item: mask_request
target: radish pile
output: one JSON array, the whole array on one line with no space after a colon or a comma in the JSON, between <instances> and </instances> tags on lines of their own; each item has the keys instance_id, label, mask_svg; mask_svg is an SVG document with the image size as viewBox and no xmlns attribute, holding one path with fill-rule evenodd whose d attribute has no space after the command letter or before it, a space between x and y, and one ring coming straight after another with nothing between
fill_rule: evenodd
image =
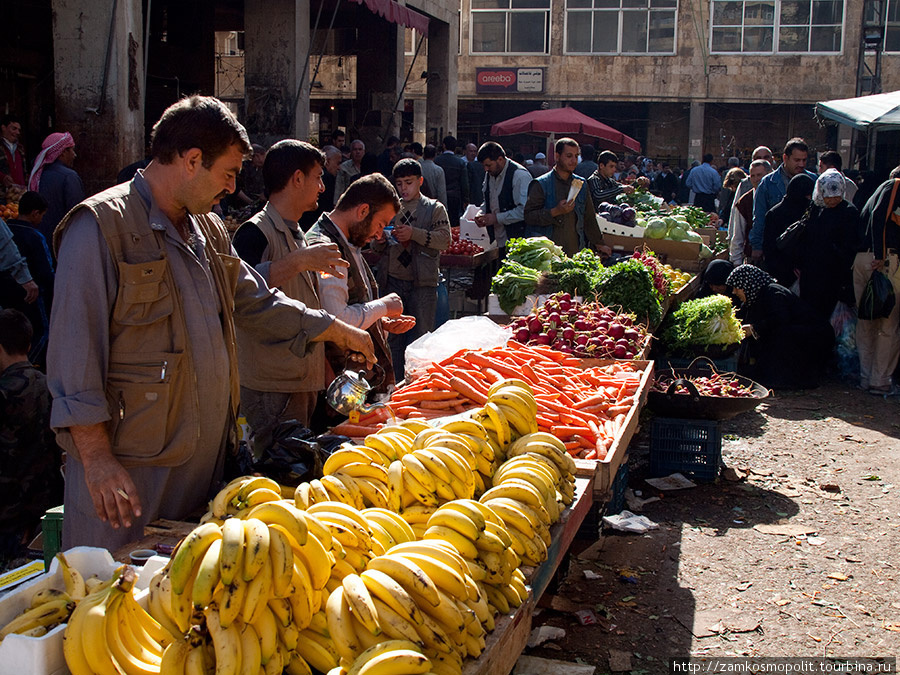
<instances>
[{"instance_id":1,"label":"radish pile","mask_svg":"<svg viewBox=\"0 0 900 675\"><path fill-rule=\"evenodd\" d=\"M460 239L460 227L451 227L451 234L452 238L451 243L443 253L455 255L469 255L471 256L484 251L483 247L467 239Z\"/></svg>"},{"instance_id":2,"label":"radish pile","mask_svg":"<svg viewBox=\"0 0 900 675\"><path fill-rule=\"evenodd\" d=\"M581 358L622 359L634 359L643 348L648 337L645 327L634 322L634 315L619 313L596 302L580 302L573 299L569 293L561 293L551 297L531 314L517 319L510 324L514 338L518 343L546 345L555 350Z\"/></svg>"}]
</instances>

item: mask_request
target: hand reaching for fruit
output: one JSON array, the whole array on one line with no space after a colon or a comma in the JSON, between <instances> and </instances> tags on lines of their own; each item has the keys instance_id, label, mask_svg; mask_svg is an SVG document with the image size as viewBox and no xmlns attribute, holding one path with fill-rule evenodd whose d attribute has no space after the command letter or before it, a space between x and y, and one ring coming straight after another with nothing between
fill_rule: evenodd
<instances>
[{"instance_id":1,"label":"hand reaching for fruit","mask_svg":"<svg viewBox=\"0 0 900 675\"><path fill-rule=\"evenodd\" d=\"M382 318L382 326L386 332L393 334L402 334L412 329L416 323L415 317L407 315L402 315L392 318L386 317Z\"/></svg>"}]
</instances>

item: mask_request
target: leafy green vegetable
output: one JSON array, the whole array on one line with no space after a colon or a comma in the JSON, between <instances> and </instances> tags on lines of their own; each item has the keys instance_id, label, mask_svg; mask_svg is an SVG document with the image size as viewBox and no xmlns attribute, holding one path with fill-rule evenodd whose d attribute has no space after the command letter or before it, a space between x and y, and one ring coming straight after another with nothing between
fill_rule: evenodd
<instances>
[{"instance_id":1,"label":"leafy green vegetable","mask_svg":"<svg viewBox=\"0 0 900 675\"><path fill-rule=\"evenodd\" d=\"M711 345L723 345L739 343L743 337L740 321L735 317L731 300L727 297L720 295L715 295L685 302L674 312L667 317L661 332L662 339L668 347L674 351L684 351L694 347L701 347Z\"/></svg>"},{"instance_id":2,"label":"leafy green vegetable","mask_svg":"<svg viewBox=\"0 0 900 675\"><path fill-rule=\"evenodd\" d=\"M516 238L507 241L507 259L515 261L527 267L541 271L549 271L551 262L565 257L564 251L551 240L545 237L533 237L528 239Z\"/></svg>"},{"instance_id":3,"label":"leafy green vegetable","mask_svg":"<svg viewBox=\"0 0 900 675\"><path fill-rule=\"evenodd\" d=\"M654 287L651 272L636 258L630 258L607 269L599 285L599 299L606 306L621 306L623 311L635 313L640 320L646 320L651 327L660 321L662 314L660 298Z\"/></svg>"},{"instance_id":4,"label":"leafy green vegetable","mask_svg":"<svg viewBox=\"0 0 900 675\"><path fill-rule=\"evenodd\" d=\"M566 291L573 295L589 298L595 295L598 287L607 272L600 259L589 249L583 249L570 258L562 258L551 263L551 274L559 291Z\"/></svg>"},{"instance_id":5,"label":"leafy green vegetable","mask_svg":"<svg viewBox=\"0 0 900 675\"><path fill-rule=\"evenodd\" d=\"M525 266L513 260L507 258L498 272L493 278L491 289L498 297L500 306L506 314L511 314L514 309L525 301L527 295L534 293L540 273L539 271Z\"/></svg>"}]
</instances>

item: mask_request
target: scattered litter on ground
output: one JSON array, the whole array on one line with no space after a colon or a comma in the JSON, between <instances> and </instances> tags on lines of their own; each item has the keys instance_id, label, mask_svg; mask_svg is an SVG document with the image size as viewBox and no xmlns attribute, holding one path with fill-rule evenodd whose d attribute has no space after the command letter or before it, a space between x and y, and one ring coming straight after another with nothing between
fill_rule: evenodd
<instances>
[{"instance_id":1,"label":"scattered litter on ground","mask_svg":"<svg viewBox=\"0 0 900 675\"><path fill-rule=\"evenodd\" d=\"M631 653L623 650L609 649L609 670L613 672L620 672L631 671L632 669Z\"/></svg>"},{"instance_id":2,"label":"scattered litter on ground","mask_svg":"<svg viewBox=\"0 0 900 675\"><path fill-rule=\"evenodd\" d=\"M575 611L575 615L582 626L590 625L594 625L598 623L598 619L596 615L589 609Z\"/></svg>"},{"instance_id":3,"label":"scattered litter on ground","mask_svg":"<svg viewBox=\"0 0 900 675\"><path fill-rule=\"evenodd\" d=\"M604 516L602 520L604 524L618 531L637 533L642 533L659 528L658 524L643 515L637 515L629 511L625 510L619 514L608 516Z\"/></svg>"},{"instance_id":4,"label":"scattered litter on ground","mask_svg":"<svg viewBox=\"0 0 900 675\"><path fill-rule=\"evenodd\" d=\"M585 569L587 570L583 570L584 578L588 580L593 580L602 579L601 575L591 570Z\"/></svg>"},{"instance_id":5,"label":"scattered litter on ground","mask_svg":"<svg viewBox=\"0 0 900 675\"><path fill-rule=\"evenodd\" d=\"M668 476L657 478L646 478L644 481L653 487L663 491L670 491L695 488L697 484L680 473L674 473Z\"/></svg>"},{"instance_id":6,"label":"scattered litter on ground","mask_svg":"<svg viewBox=\"0 0 900 675\"><path fill-rule=\"evenodd\" d=\"M566 632L564 629L552 626L545 625L533 629L530 634L527 644L528 648L533 648L552 640L558 640L566 637Z\"/></svg>"},{"instance_id":7,"label":"scattered litter on ground","mask_svg":"<svg viewBox=\"0 0 900 675\"><path fill-rule=\"evenodd\" d=\"M754 525L753 529L763 534L782 535L786 536L797 537L809 534L814 534L819 531L819 527L794 523L776 524L759 523Z\"/></svg>"}]
</instances>

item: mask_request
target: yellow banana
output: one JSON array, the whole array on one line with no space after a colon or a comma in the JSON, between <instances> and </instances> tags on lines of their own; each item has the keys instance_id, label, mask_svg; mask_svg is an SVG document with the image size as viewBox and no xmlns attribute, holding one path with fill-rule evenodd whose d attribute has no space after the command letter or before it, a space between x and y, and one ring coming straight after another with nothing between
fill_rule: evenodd
<instances>
[{"instance_id":1,"label":"yellow banana","mask_svg":"<svg viewBox=\"0 0 900 675\"><path fill-rule=\"evenodd\" d=\"M308 535L308 525L304 511L297 509L290 501L282 500L277 502L269 502L255 507L249 511L248 518L256 518L267 524L277 524L283 527L286 533L293 539L296 544L301 546L306 543Z\"/></svg>"},{"instance_id":2,"label":"yellow banana","mask_svg":"<svg viewBox=\"0 0 900 675\"><path fill-rule=\"evenodd\" d=\"M306 510L305 515L309 533L315 536L320 542L327 552L333 549L333 539L330 530L317 518Z\"/></svg>"},{"instance_id":3,"label":"yellow banana","mask_svg":"<svg viewBox=\"0 0 900 675\"><path fill-rule=\"evenodd\" d=\"M419 566L438 588L453 597L467 597L468 591L463 578L456 569L435 557L415 551L406 550L391 554L397 556L401 556Z\"/></svg>"},{"instance_id":4,"label":"yellow banana","mask_svg":"<svg viewBox=\"0 0 900 675\"><path fill-rule=\"evenodd\" d=\"M379 600L387 605L405 620L417 624L421 624L423 620L419 608L414 599L399 582L389 575L377 569L367 569L361 573L360 577L374 600Z\"/></svg>"},{"instance_id":5,"label":"yellow banana","mask_svg":"<svg viewBox=\"0 0 900 675\"><path fill-rule=\"evenodd\" d=\"M308 663L300 656L295 652L291 652L289 661L285 664L284 671L288 675L312 675L312 671Z\"/></svg>"},{"instance_id":6,"label":"yellow banana","mask_svg":"<svg viewBox=\"0 0 900 675\"><path fill-rule=\"evenodd\" d=\"M450 542L464 558L473 559L478 558L478 551L473 541L465 537L455 530L439 525L429 525L424 534L424 539L438 539Z\"/></svg>"},{"instance_id":7,"label":"yellow banana","mask_svg":"<svg viewBox=\"0 0 900 675\"><path fill-rule=\"evenodd\" d=\"M362 508L357 506L357 501L355 496L339 477L332 475L323 475L319 480L322 485L329 494L331 501L347 504L355 508Z\"/></svg>"},{"instance_id":8,"label":"yellow banana","mask_svg":"<svg viewBox=\"0 0 900 675\"><path fill-rule=\"evenodd\" d=\"M488 603L496 609L500 614L505 615L510 613L511 609L508 601L506 597L497 587L487 584L486 583L483 587Z\"/></svg>"},{"instance_id":9,"label":"yellow banana","mask_svg":"<svg viewBox=\"0 0 900 675\"><path fill-rule=\"evenodd\" d=\"M240 616L244 623L253 623L267 603L272 591L272 569L268 556L265 563L253 579L248 580ZM218 610L216 612L218 621Z\"/></svg>"},{"instance_id":10,"label":"yellow banana","mask_svg":"<svg viewBox=\"0 0 900 675\"><path fill-rule=\"evenodd\" d=\"M66 596L51 600L29 609L14 618L0 630L0 640L13 633L19 633L30 630L38 626L50 627L66 621L76 605L75 601Z\"/></svg>"},{"instance_id":11,"label":"yellow banana","mask_svg":"<svg viewBox=\"0 0 900 675\"><path fill-rule=\"evenodd\" d=\"M291 607L292 622L299 628L306 628L312 619L312 615L315 610L314 604L318 591L314 591L311 587L311 578L303 565L296 562L293 567L292 586L292 591L287 599Z\"/></svg>"},{"instance_id":12,"label":"yellow banana","mask_svg":"<svg viewBox=\"0 0 900 675\"><path fill-rule=\"evenodd\" d=\"M336 473L344 466L351 463L369 464L374 461L380 461L380 457L372 457L370 449L358 446L341 447L330 455L326 460L323 466L323 474L327 475Z\"/></svg>"},{"instance_id":13,"label":"yellow banana","mask_svg":"<svg viewBox=\"0 0 900 675\"><path fill-rule=\"evenodd\" d=\"M419 636L416 630L416 624L394 610L390 605L373 596L373 603L377 613L379 625L382 627L382 636L391 639L402 639L410 641L417 644L420 648L424 648L424 643Z\"/></svg>"},{"instance_id":14,"label":"yellow banana","mask_svg":"<svg viewBox=\"0 0 900 675\"><path fill-rule=\"evenodd\" d=\"M401 508L401 500L404 493L403 472L403 463L399 460L394 460L388 468L388 479L386 483L388 487L388 509L395 512L399 512Z\"/></svg>"},{"instance_id":15,"label":"yellow banana","mask_svg":"<svg viewBox=\"0 0 900 675\"><path fill-rule=\"evenodd\" d=\"M220 553L223 539L219 538L212 542L199 562L197 570L194 575L191 590L192 605L197 609L203 609L212 601L213 593L220 579Z\"/></svg>"},{"instance_id":16,"label":"yellow banana","mask_svg":"<svg viewBox=\"0 0 900 675\"><path fill-rule=\"evenodd\" d=\"M327 580L331 574L331 569L333 565L333 557L326 550L319 538L311 533L305 545L294 548L295 563L304 566L309 575L313 590L320 590L325 587Z\"/></svg>"},{"instance_id":17,"label":"yellow banana","mask_svg":"<svg viewBox=\"0 0 900 675\"><path fill-rule=\"evenodd\" d=\"M247 588L247 584L240 575L236 575L231 584L223 586L221 598L218 603L220 623L224 628L230 626L241 613Z\"/></svg>"},{"instance_id":18,"label":"yellow banana","mask_svg":"<svg viewBox=\"0 0 900 675\"><path fill-rule=\"evenodd\" d=\"M549 525L551 522L551 518L545 507L545 503L541 494L531 485L526 486L522 484L508 484L495 486L485 492L480 499L484 503L496 497L506 497L523 503L528 506L536 513L543 523Z\"/></svg>"},{"instance_id":19,"label":"yellow banana","mask_svg":"<svg viewBox=\"0 0 900 675\"><path fill-rule=\"evenodd\" d=\"M244 522L236 518L229 518L222 524L222 543L219 563L220 571L220 577L222 584L226 586L231 584L239 570L242 559L244 540Z\"/></svg>"},{"instance_id":20,"label":"yellow banana","mask_svg":"<svg viewBox=\"0 0 900 675\"><path fill-rule=\"evenodd\" d=\"M206 625L212 640L215 655L216 675L238 675L242 657L241 650L242 644L241 635L235 623L225 629L219 624L218 610L214 607L210 607L204 612L206 619Z\"/></svg>"},{"instance_id":21,"label":"yellow banana","mask_svg":"<svg viewBox=\"0 0 900 675\"><path fill-rule=\"evenodd\" d=\"M294 493L294 503L297 508L305 510L314 502L314 498L311 494L310 483L304 482L296 486Z\"/></svg>"},{"instance_id":22,"label":"yellow banana","mask_svg":"<svg viewBox=\"0 0 900 675\"><path fill-rule=\"evenodd\" d=\"M65 591L71 599L77 602L86 597L86 589L84 577L79 570L71 566L63 553L56 553L56 559L59 565L63 580Z\"/></svg>"},{"instance_id":23,"label":"yellow banana","mask_svg":"<svg viewBox=\"0 0 900 675\"><path fill-rule=\"evenodd\" d=\"M362 662L359 668L353 667L347 675L393 675L399 673L414 675L420 673L426 673L430 670L431 662L419 649L406 649L397 648L366 658L362 655L358 658Z\"/></svg>"},{"instance_id":24,"label":"yellow banana","mask_svg":"<svg viewBox=\"0 0 900 675\"><path fill-rule=\"evenodd\" d=\"M465 559L450 542L434 539L429 539L399 544L392 549L390 553L402 553L406 552L417 553L437 559L456 571L460 577L464 577L468 572L468 567Z\"/></svg>"},{"instance_id":25,"label":"yellow banana","mask_svg":"<svg viewBox=\"0 0 900 675\"><path fill-rule=\"evenodd\" d=\"M278 636L277 629L277 621L274 614L267 605L265 608L251 625L252 625L259 639L260 645L260 662L263 666L267 665L276 653Z\"/></svg>"},{"instance_id":26,"label":"yellow banana","mask_svg":"<svg viewBox=\"0 0 900 675\"><path fill-rule=\"evenodd\" d=\"M357 488L361 494L364 505L371 507L385 509L388 505L389 498L387 485L385 481L363 477L353 477L339 473L337 475L342 477L343 481L349 479L355 482Z\"/></svg>"},{"instance_id":27,"label":"yellow banana","mask_svg":"<svg viewBox=\"0 0 900 675\"><path fill-rule=\"evenodd\" d=\"M395 556L390 554L374 558L369 562L368 569L380 571L392 578L404 588L418 603L419 599L433 606L437 606L441 602L436 584L417 563L401 556Z\"/></svg>"},{"instance_id":28,"label":"yellow banana","mask_svg":"<svg viewBox=\"0 0 900 675\"><path fill-rule=\"evenodd\" d=\"M279 598L285 597L289 594L294 564L294 554L289 536L280 524L269 525L270 535L269 555L272 569L272 592L274 597Z\"/></svg>"},{"instance_id":29,"label":"yellow banana","mask_svg":"<svg viewBox=\"0 0 900 675\"><path fill-rule=\"evenodd\" d=\"M475 420L471 419L457 419L451 420L440 425L440 429L457 434L465 434L485 439L487 438L486 433L483 426Z\"/></svg>"},{"instance_id":30,"label":"yellow banana","mask_svg":"<svg viewBox=\"0 0 900 675\"><path fill-rule=\"evenodd\" d=\"M206 523L195 528L179 545L170 563L169 575L172 582L172 589L175 594L180 594L184 592L186 586L199 562L213 541L221 539L222 535L220 527L213 523Z\"/></svg>"},{"instance_id":31,"label":"yellow banana","mask_svg":"<svg viewBox=\"0 0 900 675\"><path fill-rule=\"evenodd\" d=\"M385 465L371 460L369 463L349 463L340 468L339 472L356 478L365 478L375 480L382 483L387 483L387 469Z\"/></svg>"},{"instance_id":32,"label":"yellow banana","mask_svg":"<svg viewBox=\"0 0 900 675\"><path fill-rule=\"evenodd\" d=\"M436 491L436 487L435 478L418 457L413 453L409 453L400 458L404 468L404 479L408 473L413 476L428 492L433 493Z\"/></svg>"},{"instance_id":33,"label":"yellow banana","mask_svg":"<svg viewBox=\"0 0 900 675\"><path fill-rule=\"evenodd\" d=\"M390 511L384 508L371 508L361 511L369 523L376 522L385 529L398 544L404 541L415 541L415 535L407 522L398 514Z\"/></svg>"},{"instance_id":34,"label":"yellow banana","mask_svg":"<svg viewBox=\"0 0 900 675\"><path fill-rule=\"evenodd\" d=\"M242 579L248 582L255 578L263 567L270 562L268 550L270 543L270 533L266 523L254 517L248 517L243 521L244 531L244 541L243 558L241 562L240 569Z\"/></svg>"},{"instance_id":35,"label":"yellow banana","mask_svg":"<svg viewBox=\"0 0 900 675\"><path fill-rule=\"evenodd\" d=\"M431 488L422 484L408 469L404 464L402 478L404 491L409 494L412 498L422 504L429 506L437 506L439 502L437 497L434 493L434 482L432 478L431 483Z\"/></svg>"},{"instance_id":36,"label":"yellow banana","mask_svg":"<svg viewBox=\"0 0 900 675\"><path fill-rule=\"evenodd\" d=\"M322 673L326 673L333 668L337 667L340 658L331 640L323 637L308 629L303 629L300 633L300 638L297 645L296 651L309 665Z\"/></svg>"},{"instance_id":37,"label":"yellow banana","mask_svg":"<svg viewBox=\"0 0 900 675\"><path fill-rule=\"evenodd\" d=\"M498 441L501 447L505 447L509 445L511 441L511 429L506 417L500 408L489 400L483 407L483 411L487 416L494 430L498 436Z\"/></svg>"},{"instance_id":38,"label":"yellow banana","mask_svg":"<svg viewBox=\"0 0 900 675\"><path fill-rule=\"evenodd\" d=\"M360 644L352 627L349 602L344 594L343 587L339 587L328 596L325 607L328 629L331 639L340 658L352 660L362 651Z\"/></svg>"},{"instance_id":39,"label":"yellow banana","mask_svg":"<svg viewBox=\"0 0 900 675\"><path fill-rule=\"evenodd\" d=\"M353 615L359 620L362 625L374 635L379 635L381 631L376 612L371 596L365 584L359 575L354 574L343 577L342 582L345 596L350 605Z\"/></svg>"},{"instance_id":40,"label":"yellow banana","mask_svg":"<svg viewBox=\"0 0 900 675\"><path fill-rule=\"evenodd\" d=\"M441 459L456 479L464 484L467 490L474 491L474 478L472 469L468 465L466 460L459 452L441 445L432 445L427 448ZM473 455L473 463L477 464Z\"/></svg>"},{"instance_id":41,"label":"yellow banana","mask_svg":"<svg viewBox=\"0 0 900 675\"><path fill-rule=\"evenodd\" d=\"M484 521L481 517L481 527L476 519L470 518L468 512L451 508L447 508L442 506L429 518L428 523L429 526L435 525L447 527L457 532L473 542L477 540L484 527Z\"/></svg>"},{"instance_id":42,"label":"yellow banana","mask_svg":"<svg viewBox=\"0 0 900 675\"><path fill-rule=\"evenodd\" d=\"M413 530L413 525L418 524L426 524L431 515L436 511L437 506L430 505L414 504L403 509L400 515Z\"/></svg>"}]
</instances>

